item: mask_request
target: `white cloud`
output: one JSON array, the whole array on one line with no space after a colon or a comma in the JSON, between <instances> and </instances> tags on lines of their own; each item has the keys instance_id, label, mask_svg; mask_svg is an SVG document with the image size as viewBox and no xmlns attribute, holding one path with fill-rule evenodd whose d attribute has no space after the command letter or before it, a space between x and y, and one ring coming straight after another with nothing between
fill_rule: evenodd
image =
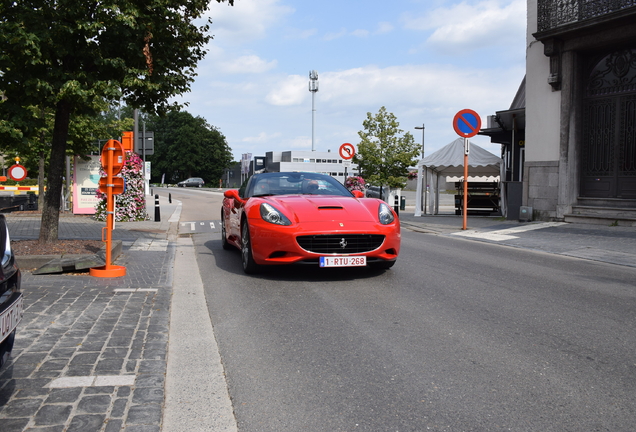
<instances>
[{"instance_id":1,"label":"white cloud","mask_svg":"<svg viewBox=\"0 0 636 432\"><path fill-rule=\"evenodd\" d=\"M444 110L446 115L450 111L468 107L483 108L490 113L508 106L524 73L522 66L512 71L485 69L476 69L436 64L438 65L410 65L381 68L374 66L368 66L333 72L322 72L320 76L320 89L316 96L316 103L323 111L327 105L330 111L372 108L376 110L382 105L390 105L412 109ZM298 75L290 75L275 82L266 99L267 103L277 106L295 106L308 103L311 96L308 90L308 78Z\"/></svg>"},{"instance_id":2,"label":"white cloud","mask_svg":"<svg viewBox=\"0 0 636 432\"><path fill-rule=\"evenodd\" d=\"M315 28L310 28L312 29L307 29L303 30L299 29L294 29L290 30L286 37L288 39L306 39L310 37L315 35L317 33L317 29Z\"/></svg>"},{"instance_id":3,"label":"white cloud","mask_svg":"<svg viewBox=\"0 0 636 432\"><path fill-rule=\"evenodd\" d=\"M380 22L375 33L378 34L385 34L391 32L394 28L394 27L391 23L387 22Z\"/></svg>"},{"instance_id":4,"label":"white cloud","mask_svg":"<svg viewBox=\"0 0 636 432\"><path fill-rule=\"evenodd\" d=\"M254 143L261 143L266 142L273 139L279 138L281 135L281 133L277 133L269 134L265 132L261 132L258 136L252 137L246 137L242 139L243 142Z\"/></svg>"},{"instance_id":5,"label":"white cloud","mask_svg":"<svg viewBox=\"0 0 636 432\"><path fill-rule=\"evenodd\" d=\"M297 75L289 75L281 80L276 84L274 89L266 96L266 101L271 104L278 106L299 105L306 98L308 91L308 79Z\"/></svg>"},{"instance_id":6,"label":"white cloud","mask_svg":"<svg viewBox=\"0 0 636 432\"><path fill-rule=\"evenodd\" d=\"M275 25L287 16L295 12L293 8L282 4L281 0L242 0L234 2L234 6L230 6L226 3L211 2L206 16L212 19L211 32L217 41L238 44L252 40L261 39L265 37L269 28Z\"/></svg>"},{"instance_id":7,"label":"white cloud","mask_svg":"<svg viewBox=\"0 0 636 432\"><path fill-rule=\"evenodd\" d=\"M348 31L344 28L343 27L340 31L327 33L323 38L325 41L329 41L337 39L342 37L346 35Z\"/></svg>"},{"instance_id":8,"label":"white cloud","mask_svg":"<svg viewBox=\"0 0 636 432\"><path fill-rule=\"evenodd\" d=\"M449 54L456 54L477 48L493 45L502 45L525 37L526 19L526 2L522 0L505 1L501 0L486 0L471 4L465 1L448 8L438 8L421 16L403 15L404 24L407 29L422 31L434 30L427 40L427 44L437 50Z\"/></svg>"},{"instance_id":9,"label":"white cloud","mask_svg":"<svg viewBox=\"0 0 636 432\"><path fill-rule=\"evenodd\" d=\"M353 36L360 37L366 37L371 33L367 30L361 29L357 29L351 33Z\"/></svg>"},{"instance_id":10,"label":"white cloud","mask_svg":"<svg viewBox=\"0 0 636 432\"><path fill-rule=\"evenodd\" d=\"M311 137L300 136L291 139L286 142L288 148L294 149L305 150L311 150Z\"/></svg>"},{"instance_id":11,"label":"white cloud","mask_svg":"<svg viewBox=\"0 0 636 432\"><path fill-rule=\"evenodd\" d=\"M220 70L226 73L264 73L276 67L278 61L274 60L268 62L255 55L246 55L231 60L227 60L220 62Z\"/></svg>"}]
</instances>

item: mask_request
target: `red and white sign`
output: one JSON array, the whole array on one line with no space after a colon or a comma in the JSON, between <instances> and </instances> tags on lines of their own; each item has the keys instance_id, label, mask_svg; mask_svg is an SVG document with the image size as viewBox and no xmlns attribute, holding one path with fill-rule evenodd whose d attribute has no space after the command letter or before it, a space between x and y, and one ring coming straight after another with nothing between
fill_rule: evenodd
<instances>
[{"instance_id":1,"label":"red and white sign","mask_svg":"<svg viewBox=\"0 0 636 432\"><path fill-rule=\"evenodd\" d=\"M339 151L340 156L345 160L349 160L353 158L355 154L356 153L355 148L352 144L348 143L345 143L340 146Z\"/></svg>"},{"instance_id":2,"label":"red and white sign","mask_svg":"<svg viewBox=\"0 0 636 432\"><path fill-rule=\"evenodd\" d=\"M17 164L15 164L9 168L8 173L9 177L15 181L20 181L25 179L27 175L27 171L25 167L21 165Z\"/></svg>"}]
</instances>

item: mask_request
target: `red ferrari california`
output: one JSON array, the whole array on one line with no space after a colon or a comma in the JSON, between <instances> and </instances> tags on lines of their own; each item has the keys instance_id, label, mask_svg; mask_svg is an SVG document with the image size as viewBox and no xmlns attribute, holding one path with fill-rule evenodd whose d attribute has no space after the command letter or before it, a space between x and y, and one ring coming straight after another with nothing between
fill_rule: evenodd
<instances>
[{"instance_id":1,"label":"red ferrari california","mask_svg":"<svg viewBox=\"0 0 636 432\"><path fill-rule=\"evenodd\" d=\"M384 202L378 199L366 198L358 191L350 192L337 180L327 175L306 172L256 173L238 190L225 191L222 209L222 243L225 250L236 246L241 252L243 268L246 273L254 273L263 265L306 264L323 267L341 267L368 266L387 269L393 266L399 253L401 237L399 219L393 210Z\"/></svg>"}]
</instances>

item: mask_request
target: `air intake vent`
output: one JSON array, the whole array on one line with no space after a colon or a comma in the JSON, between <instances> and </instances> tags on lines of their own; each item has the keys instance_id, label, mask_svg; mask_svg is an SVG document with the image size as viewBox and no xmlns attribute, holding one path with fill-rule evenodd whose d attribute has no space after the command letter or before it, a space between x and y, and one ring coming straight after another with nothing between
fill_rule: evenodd
<instances>
[{"instance_id":1,"label":"air intake vent","mask_svg":"<svg viewBox=\"0 0 636 432\"><path fill-rule=\"evenodd\" d=\"M343 254L362 253L372 251L378 249L384 241L385 236L381 235L361 234L349 234L345 235L321 235L301 236L297 237L297 241L300 247L310 252L322 254Z\"/></svg>"}]
</instances>

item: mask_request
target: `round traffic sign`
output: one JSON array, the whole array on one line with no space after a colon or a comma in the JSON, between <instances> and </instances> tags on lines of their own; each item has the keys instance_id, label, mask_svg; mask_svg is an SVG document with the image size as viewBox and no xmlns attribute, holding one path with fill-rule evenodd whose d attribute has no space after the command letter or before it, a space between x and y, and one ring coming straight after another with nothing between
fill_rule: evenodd
<instances>
[{"instance_id":1,"label":"round traffic sign","mask_svg":"<svg viewBox=\"0 0 636 432\"><path fill-rule=\"evenodd\" d=\"M16 181L20 181L25 179L27 175L27 171L25 167L21 165L17 164L15 164L9 168L8 173L9 177L13 180Z\"/></svg>"},{"instance_id":2,"label":"round traffic sign","mask_svg":"<svg viewBox=\"0 0 636 432\"><path fill-rule=\"evenodd\" d=\"M478 133L481 128L481 119L478 113L472 110L468 109L463 109L456 114L453 120L453 127L456 133L460 136L465 138L469 138L474 136Z\"/></svg>"},{"instance_id":3,"label":"round traffic sign","mask_svg":"<svg viewBox=\"0 0 636 432\"><path fill-rule=\"evenodd\" d=\"M112 175L118 174L121 170L124 164L125 160L125 153L122 145L118 140L114 140L107 141L102 150L102 167L104 171L108 172L108 152L111 151L113 152L112 161Z\"/></svg>"},{"instance_id":4,"label":"round traffic sign","mask_svg":"<svg viewBox=\"0 0 636 432\"><path fill-rule=\"evenodd\" d=\"M356 153L355 148L352 144L348 143L345 143L341 145L339 149L339 153L342 158L346 160L352 159Z\"/></svg>"}]
</instances>

